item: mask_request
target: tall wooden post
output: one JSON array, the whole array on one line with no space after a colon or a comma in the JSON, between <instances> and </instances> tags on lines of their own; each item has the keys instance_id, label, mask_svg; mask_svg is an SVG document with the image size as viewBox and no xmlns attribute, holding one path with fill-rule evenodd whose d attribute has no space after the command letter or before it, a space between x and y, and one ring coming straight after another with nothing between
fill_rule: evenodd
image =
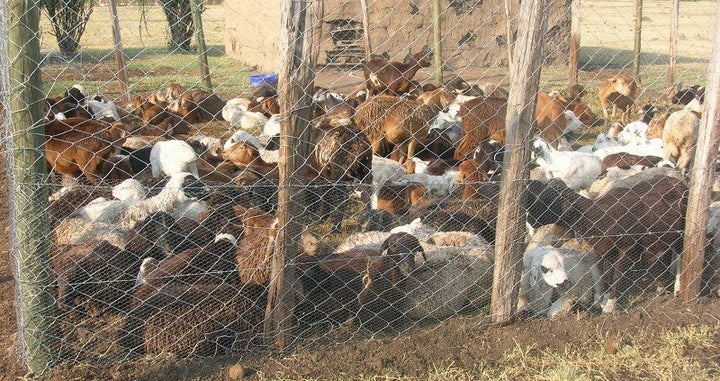
<instances>
[{"instance_id":1,"label":"tall wooden post","mask_svg":"<svg viewBox=\"0 0 720 381\"><path fill-rule=\"evenodd\" d=\"M668 101L671 101L674 92L675 84L675 76L677 60L677 56L679 25L679 6L680 0L672 0L671 11L670 33L669 64L667 78L667 84L668 86L667 91Z\"/></svg>"},{"instance_id":2,"label":"tall wooden post","mask_svg":"<svg viewBox=\"0 0 720 381\"><path fill-rule=\"evenodd\" d=\"M369 31L370 27L369 14L369 10L367 0L360 0L361 2L362 13L363 35L364 41L365 57L369 57L372 53L372 47L370 39L370 35Z\"/></svg>"},{"instance_id":3,"label":"tall wooden post","mask_svg":"<svg viewBox=\"0 0 720 381\"><path fill-rule=\"evenodd\" d=\"M574 85L578 83L579 55L581 33L580 24L580 0L572 0L571 9L571 26L569 42L569 68L568 89L571 89Z\"/></svg>"},{"instance_id":4,"label":"tall wooden post","mask_svg":"<svg viewBox=\"0 0 720 381\"><path fill-rule=\"evenodd\" d=\"M546 28L547 20L546 11L548 0L538 0L521 2L518 35L514 48L513 64L510 68L510 87L506 120L507 131L506 138L506 150L504 156L498 214L493 287L492 292L491 312L495 322L504 323L511 319L517 305L519 282L522 269L522 258L524 250L525 222L525 206L526 194L523 180L528 177L527 165L529 158L527 143L530 139L531 126L533 122L536 98L541 71L541 58L542 36Z\"/></svg>"},{"instance_id":5,"label":"tall wooden post","mask_svg":"<svg viewBox=\"0 0 720 381\"><path fill-rule=\"evenodd\" d=\"M198 51L198 57L201 74L202 79L206 88L212 90L212 86L207 55L207 50L205 42L204 33L202 22L200 3L200 0L190 0L193 23L195 28L195 34Z\"/></svg>"},{"instance_id":6,"label":"tall wooden post","mask_svg":"<svg viewBox=\"0 0 720 381\"><path fill-rule=\"evenodd\" d=\"M123 95L128 102L132 101L129 89L129 80L123 48L119 22L117 7L117 0L110 0L109 5L112 21L112 31L114 42L114 51L116 62L118 66L118 79L121 91Z\"/></svg>"},{"instance_id":7,"label":"tall wooden post","mask_svg":"<svg viewBox=\"0 0 720 381\"><path fill-rule=\"evenodd\" d=\"M7 53L10 60L9 73L10 97L9 110L11 114L12 148L8 152L9 200L11 239L11 256L15 273L17 293L16 304L18 312L18 337L24 362L32 373L39 374L50 368L59 358L59 338L53 288L54 277L51 264L49 238L50 230L47 189L43 186L46 170L45 158L40 154L44 131L43 116L44 98L39 66L40 54L38 35L39 25L39 8L36 0L9 0L6 6L7 13L8 39Z\"/></svg>"},{"instance_id":8,"label":"tall wooden post","mask_svg":"<svg viewBox=\"0 0 720 381\"><path fill-rule=\"evenodd\" d=\"M634 32L634 51L633 72L633 76L637 79L639 79L640 67L641 43L642 16L643 0L635 0L635 9Z\"/></svg>"},{"instance_id":9,"label":"tall wooden post","mask_svg":"<svg viewBox=\"0 0 720 381\"><path fill-rule=\"evenodd\" d=\"M506 44L508 60L508 67L511 67L513 63L512 56L513 46L513 42L512 25L511 21L512 13L510 5L510 0L505 0L504 3L505 7L506 25L506 31L507 39Z\"/></svg>"},{"instance_id":10,"label":"tall wooden post","mask_svg":"<svg viewBox=\"0 0 720 381\"><path fill-rule=\"evenodd\" d=\"M279 175L279 188L277 218L278 220L275 249L272 258L272 278L269 292L265 323L265 331L268 336L274 338L276 347L282 350L287 348L294 324L292 314L296 301L292 287L297 287L294 269L294 262L298 252L297 239L302 231L300 218L303 213L307 172L305 165L310 151L309 137L312 95L318 51L312 44L318 38L313 34L318 33L323 0L283 0L281 7L281 25L283 32L281 39L281 58L283 63L279 75L278 89L281 120Z\"/></svg>"},{"instance_id":11,"label":"tall wooden post","mask_svg":"<svg viewBox=\"0 0 720 381\"><path fill-rule=\"evenodd\" d=\"M436 87L441 87L443 83L443 70L442 47L441 13L440 0L433 0L433 24L434 62L434 83Z\"/></svg>"},{"instance_id":12,"label":"tall wooden post","mask_svg":"<svg viewBox=\"0 0 720 381\"><path fill-rule=\"evenodd\" d=\"M705 233L708 217L708 207L711 201L711 193L714 169L714 162L717 155L720 135L720 19L716 19L714 25L714 41L711 59L708 65L708 80L705 96L705 111L699 125L696 151L690 177L688 205L687 209L679 289L680 298L684 301L695 300L700 294L704 264L706 239ZM717 6L720 7L720 0L716 0Z\"/></svg>"}]
</instances>

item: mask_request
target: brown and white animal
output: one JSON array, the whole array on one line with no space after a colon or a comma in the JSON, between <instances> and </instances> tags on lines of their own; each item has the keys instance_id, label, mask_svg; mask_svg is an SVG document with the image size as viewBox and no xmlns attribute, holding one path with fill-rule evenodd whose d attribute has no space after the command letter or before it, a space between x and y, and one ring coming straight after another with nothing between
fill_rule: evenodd
<instances>
[{"instance_id":1,"label":"brown and white animal","mask_svg":"<svg viewBox=\"0 0 720 381\"><path fill-rule=\"evenodd\" d=\"M76 177L81 174L85 176L91 184L96 185L102 178L101 170L102 164L110 155L118 153L127 134L122 123L108 124L97 120L78 118L70 118L63 121L55 120L46 126L45 156L49 170L53 170L65 177Z\"/></svg>"},{"instance_id":2,"label":"brown and white animal","mask_svg":"<svg viewBox=\"0 0 720 381\"><path fill-rule=\"evenodd\" d=\"M399 161L403 163L412 159L419 139L427 135L435 114L430 108L419 102L394 96L381 95L372 98L362 103L358 108L353 119L356 125L366 134L372 145L372 153L377 153L383 141L393 144L398 147L402 155Z\"/></svg>"},{"instance_id":3,"label":"brown and white animal","mask_svg":"<svg viewBox=\"0 0 720 381\"><path fill-rule=\"evenodd\" d=\"M429 67L432 54L428 52L419 52L412 55L408 55L402 63L394 61L391 62L379 56L374 56L366 62L363 67L366 88L369 96L380 94L400 95L411 91L411 81L420 68Z\"/></svg>"},{"instance_id":4,"label":"brown and white animal","mask_svg":"<svg viewBox=\"0 0 720 381\"><path fill-rule=\"evenodd\" d=\"M665 155L665 159L674 161L683 172L687 171L694 156L697 138L697 132L702 110L702 106L698 101L694 100L683 109L670 114L667 119L662 133L663 149Z\"/></svg>"},{"instance_id":5,"label":"brown and white animal","mask_svg":"<svg viewBox=\"0 0 720 381\"><path fill-rule=\"evenodd\" d=\"M603 115L606 120L610 117L614 118L618 109L622 111L622 121L626 124L629 120L629 116L637 95L638 85L633 77L625 75L617 75L601 82L599 88L599 97L603 110ZM612 107L612 113L608 114L609 107Z\"/></svg>"}]
</instances>

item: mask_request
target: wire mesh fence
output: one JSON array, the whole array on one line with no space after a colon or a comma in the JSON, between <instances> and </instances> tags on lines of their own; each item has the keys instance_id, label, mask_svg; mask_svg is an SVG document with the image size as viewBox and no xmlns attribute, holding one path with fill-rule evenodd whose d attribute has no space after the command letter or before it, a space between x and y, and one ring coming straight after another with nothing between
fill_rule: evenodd
<instances>
[{"instance_id":1,"label":"wire mesh fence","mask_svg":"<svg viewBox=\"0 0 720 381\"><path fill-rule=\"evenodd\" d=\"M9 7L3 24L10 33L8 54L3 60L4 141L9 164L11 213L19 295L17 305L25 356L44 350L56 361L121 360L164 352L183 357L255 354L271 347L279 325L293 327L289 340L295 347L399 334L460 316L492 316L493 292L505 272L495 268L498 240L511 227L496 222L510 213L500 201L509 184L521 191L514 201L528 230L516 247L518 281L511 288L512 319L556 318L574 311L588 316L633 308L677 289L684 235L691 233L708 237L698 276L701 296L719 296L718 204L709 204L709 220L702 226L686 226L691 166L701 168L696 176L715 177L715 163L693 163L695 144L717 148L717 141L699 141L706 87L718 89L707 73L714 42L706 27L717 23L714 2L681 2L679 42L673 83L668 84L669 3L644 2L641 52L632 52L636 9L627 2L584 1L573 18L569 1L548 1L538 70L531 74L540 85L525 104L513 104L508 65L527 64L519 38L525 25L517 1L440 1L440 21L433 19L433 2L331 1L310 1L300 19L307 21L306 44L293 58L302 66L304 55L317 55L309 83L293 83L282 74L283 32L279 4L228 1L200 6L204 42L196 42L198 23L192 19L192 2L177 0L150 4L65 1L65 19L84 23L77 37L63 37L49 1L24 13ZM533 114L521 144L509 144L511 117L523 106ZM567 71L573 20L582 20L577 67ZM292 85L298 86L310 109L286 102ZM19 73L9 64L28 58L31 73ZM27 337L50 337L51 348L37 348ZM17 38L13 30L27 27L39 40ZM524 157L520 171L507 171L514 154ZM113 35L110 7L116 7L120 29ZM310 115L288 127L289 114ZM294 137L286 133L301 125L309 126ZM207 61L213 88L201 69ZM279 322L278 305L290 310ZM39 43L40 53L33 58L32 43ZM37 26L28 16L43 14ZM20 97L28 85L36 94ZM287 163L303 159L289 173ZM439 41L432 33L439 21ZM37 213L26 214L28 202Z\"/></svg>"}]
</instances>

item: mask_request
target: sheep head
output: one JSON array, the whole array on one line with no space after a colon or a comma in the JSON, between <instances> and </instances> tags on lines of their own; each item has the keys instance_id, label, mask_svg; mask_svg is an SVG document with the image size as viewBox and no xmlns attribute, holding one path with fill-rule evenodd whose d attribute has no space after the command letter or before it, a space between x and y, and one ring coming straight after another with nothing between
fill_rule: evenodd
<instances>
[{"instance_id":1,"label":"sheep head","mask_svg":"<svg viewBox=\"0 0 720 381\"><path fill-rule=\"evenodd\" d=\"M422 255L423 261L426 260L424 251L417 238L411 234L402 232L403 233L395 233L389 236L383 243L381 247L382 255L391 258L398 268L402 275L407 276L411 274L415 269L415 256L418 254Z\"/></svg>"},{"instance_id":2,"label":"sheep head","mask_svg":"<svg viewBox=\"0 0 720 381\"><path fill-rule=\"evenodd\" d=\"M550 250L542 256L539 264L543 279L547 284L556 289L569 279L568 278L564 265L563 257L555 250Z\"/></svg>"}]
</instances>

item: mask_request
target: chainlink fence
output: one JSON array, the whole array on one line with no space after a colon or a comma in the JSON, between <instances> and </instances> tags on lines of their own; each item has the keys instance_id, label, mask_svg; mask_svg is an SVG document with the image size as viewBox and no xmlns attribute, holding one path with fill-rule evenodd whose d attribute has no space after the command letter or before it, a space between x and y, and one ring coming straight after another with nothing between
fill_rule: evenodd
<instances>
[{"instance_id":1,"label":"chainlink fence","mask_svg":"<svg viewBox=\"0 0 720 381\"><path fill-rule=\"evenodd\" d=\"M109 1L43 1L39 26L41 95L24 105L11 63L23 57L3 54L2 99L13 230L13 259L32 273L18 273L21 342L29 337L49 337L54 361L120 360L169 352L179 357L256 354L273 345L268 304L271 280L289 273L291 343L299 347L428 329L456 316L490 318L497 232L508 227L497 225L504 156L525 149L530 160L523 172L509 180L521 185L524 196L517 200L527 221L527 248L519 268L517 319L554 318L573 312L590 315L638 308L673 294L687 217L689 160L701 115L713 40L708 27L717 23L715 2L680 2L677 56L671 85L669 79L670 2L644 1L640 54L634 51L636 7L628 1L583 1L579 7L578 76L567 75L573 19L571 1L549 1L543 38L540 88L532 131L523 147L505 145L509 87L508 64L525 61L511 54L520 22L518 1L440 1L439 42L434 40L433 2L416 0L399 2L325 0L313 87L304 90L312 99L310 128L303 132L306 160L294 175L294 234L284 270L272 267L281 226L276 215L284 161L279 152L281 124L277 75L280 71L280 4L269 2L205 2L200 8L206 52L198 51L190 0L121 3L116 7L120 34L113 35ZM718 297L718 204L710 206L701 296ZM12 117L40 102L48 122L42 132L17 128L28 121ZM7 5L3 25L12 46L24 47L11 33L25 17ZM49 252L36 261L19 250L41 253L44 245L27 245L24 239L49 243ZM19 212L28 199L43 207L39 216ZM81 24L86 28L78 38L60 28ZM19 146L19 137L35 137L40 146ZM201 73L202 60L209 62L211 89ZM51 297L43 310L27 309L41 302L44 295ZM36 347L23 341L26 357ZM120 40L124 61L115 55ZM37 114L28 127L42 125ZM24 288L41 291L30 298Z\"/></svg>"}]
</instances>

